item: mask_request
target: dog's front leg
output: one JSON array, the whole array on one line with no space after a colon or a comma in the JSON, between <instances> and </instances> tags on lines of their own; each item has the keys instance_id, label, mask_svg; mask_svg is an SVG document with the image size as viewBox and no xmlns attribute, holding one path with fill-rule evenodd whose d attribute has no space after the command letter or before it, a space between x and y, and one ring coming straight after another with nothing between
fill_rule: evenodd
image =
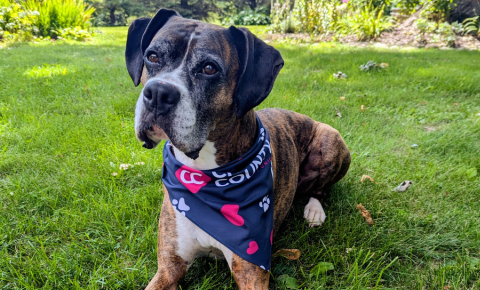
<instances>
[{"instance_id":1,"label":"dog's front leg","mask_svg":"<svg viewBox=\"0 0 480 290\"><path fill-rule=\"evenodd\" d=\"M162 209L159 220L159 226L157 250L158 266L157 272L146 288L146 290L176 290L178 285L178 281L186 274L188 261L186 261L177 254L177 248L178 248L175 213L170 201L167 190L164 187L164 198L162 206Z\"/></svg>"},{"instance_id":2,"label":"dog's front leg","mask_svg":"<svg viewBox=\"0 0 480 290\"><path fill-rule=\"evenodd\" d=\"M232 272L236 282L240 290L268 290L269 280L269 272L264 270L256 265L246 261L237 255L233 253L232 266Z\"/></svg>"}]
</instances>

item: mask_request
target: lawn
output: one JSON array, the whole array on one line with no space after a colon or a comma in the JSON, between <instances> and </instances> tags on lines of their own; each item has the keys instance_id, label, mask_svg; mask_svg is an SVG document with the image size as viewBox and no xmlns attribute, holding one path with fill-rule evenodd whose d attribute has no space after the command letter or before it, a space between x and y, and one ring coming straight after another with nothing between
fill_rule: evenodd
<instances>
[{"instance_id":1,"label":"lawn","mask_svg":"<svg viewBox=\"0 0 480 290\"><path fill-rule=\"evenodd\" d=\"M271 289L285 289L284 280L292 288L293 277L302 289L480 289L480 52L466 51L362 49L335 44L301 45L278 44L286 63L270 96L260 107L279 107L297 111L332 126L340 131L352 153L352 166L346 177L333 187L324 207L327 214L326 224L319 228L309 228L302 216L305 199L298 200L274 241L274 251L284 248L298 249L303 253L298 261L290 261L280 257L273 258ZM133 86L123 62L127 28L108 28L92 42L23 44L0 48L0 289L142 289L155 273L157 223L162 200L160 170L162 162L161 149L146 150L136 141L134 133L134 107L140 89ZM181 282L182 289L237 289L226 262L199 258ZM388 70L361 72L359 66L370 60L388 63ZM372 215L375 225L368 225L355 207L361 202ZM414 183L406 192L393 192L404 179ZM332 264L333 270L316 272L311 269L321 262ZM349 76L338 81L331 75L339 70ZM123 171L119 169L120 164L133 164L133 168ZM366 174L376 182L359 181Z\"/></svg>"}]
</instances>

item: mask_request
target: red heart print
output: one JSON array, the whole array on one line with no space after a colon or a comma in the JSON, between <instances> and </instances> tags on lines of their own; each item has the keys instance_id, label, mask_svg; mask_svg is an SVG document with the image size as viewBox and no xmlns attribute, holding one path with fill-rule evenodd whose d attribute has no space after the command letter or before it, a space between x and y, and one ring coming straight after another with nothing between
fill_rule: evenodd
<instances>
[{"instance_id":1,"label":"red heart print","mask_svg":"<svg viewBox=\"0 0 480 290\"><path fill-rule=\"evenodd\" d=\"M233 224L237 226L241 226L244 224L244 220L238 213L239 209L239 205L230 204L226 204L221 208L221 212L227 219L229 221Z\"/></svg>"},{"instance_id":2,"label":"red heart print","mask_svg":"<svg viewBox=\"0 0 480 290\"><path fill-rule=\"evenodd\" d=\"M272 229L270 239L272 245L273 243L273 231Z\"/></svg>"},{"instance_id":3,"label":"red heart print","mask_svg":"<svg viewBox=\"0 0 480 290\"><path fill-rule=\"evenodd\" d=\"M247 250L247 254L251 255L255 253L259 248L257 242L255 241L251 241L249 244L249 248Z\"/></svg>"},{"instance_id":4,"label":"red heart print","mask_svg":"<svg viewBox=\"0 0 480 290\"><path fill-rule=\"evenodd\" d=\"M201 171L193 169L183 165L175 173L175 175L180 182L190 191L195 194L212 179Z\"/></svg>"}]
</instances>

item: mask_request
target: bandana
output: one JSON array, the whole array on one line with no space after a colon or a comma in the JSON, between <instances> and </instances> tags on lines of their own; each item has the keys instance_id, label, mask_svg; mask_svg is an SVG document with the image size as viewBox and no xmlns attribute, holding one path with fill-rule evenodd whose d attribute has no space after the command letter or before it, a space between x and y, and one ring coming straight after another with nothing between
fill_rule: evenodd
<instances>
[{"instance_id":1,"label":"bandana","mask_svg":"<svg viewBox=\"0 0 480 290\"><path fill-rule=\"evenodd\" d=\"M236 160L213 170L198 170L187 167L181 163L173 156L171 143L168 141L165 145L163 152L164 163L162 173L162 180L168 191L171 202L174 208L215 239L243 259L257 265L266 270L270 269L273 232L273 172L271 162L271 151L269 135L257 116L257 136L255 145L245 154Z\"/></svg>"}]
</instances>

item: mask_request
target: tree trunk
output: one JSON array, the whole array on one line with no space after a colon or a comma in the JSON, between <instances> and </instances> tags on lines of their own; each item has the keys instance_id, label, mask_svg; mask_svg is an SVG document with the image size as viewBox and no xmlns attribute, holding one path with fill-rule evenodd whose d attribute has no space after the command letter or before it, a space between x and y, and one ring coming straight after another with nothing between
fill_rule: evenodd
<instances>
[{"instance_id":1,"label":"tree trunk","mask_svg":"<svg viewBox=\"0 0 480 290\"><path fill-rule=\"evenodd\" d=\"M111 9L110 7L110 25L113 26L115 25L116 19L115 13L116 9L116 7L112 7Z\"/></svg>"},{"instance_id":2,"label":"tree trunk","mask_svg":"<svg viewBox=\"0 0 480 290\"><path fill-rule=\"evenodd\" d=\"M453 2L455 3L455 5L451 11L450 13L449 20L451 22L457 21L461 23L463 21L467 18L475 17L476 16L480 15L480 0L457 0Z\"/></svg>"},{"instance_id":3,"label":"tree trunk","mask_svg":"<svg viewBox=\"0 0 480 290\"><path fill-rule=\"evenodd\" d=\"M256 10L255 9L257 6L256 0L250 0L249 5L252 10Z\"/></svg>"}]
</instances>

